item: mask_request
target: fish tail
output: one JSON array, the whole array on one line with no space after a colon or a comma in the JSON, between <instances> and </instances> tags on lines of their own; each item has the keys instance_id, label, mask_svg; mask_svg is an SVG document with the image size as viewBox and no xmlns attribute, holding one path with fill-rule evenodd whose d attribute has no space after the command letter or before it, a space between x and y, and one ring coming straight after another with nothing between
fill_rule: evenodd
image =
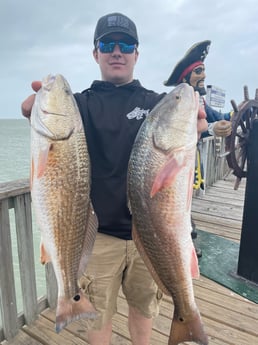
<instances>
[{"instance_id":1,"label":"fish tail","mask_svg":"<svg viewBox=\"0 0 258 345\"><path fill-rule=\"evenodd\" d=\"M208 345L208 337L204 331L203 326L199 312L196 312L190 320L184 321L184 320L174 316L171 328L169 340L168 345L177 345L183 342L192 341L197 343L201 345Z\"/></svg>"},{"instance_id":2,"label":"fish tail","mask_svg":"<svg viewBox=\"0 0 258 345\"><path fill-rule=\"evenodd\" d=\"M97 316L97 312L93 306L87 298L80 292L71 299L67 299L62 297L58 299L58 302L56 314L56 332L58 333L65 327L70 323L74 321L82 318L95 319Z\"/></svg>"}]
</instances>

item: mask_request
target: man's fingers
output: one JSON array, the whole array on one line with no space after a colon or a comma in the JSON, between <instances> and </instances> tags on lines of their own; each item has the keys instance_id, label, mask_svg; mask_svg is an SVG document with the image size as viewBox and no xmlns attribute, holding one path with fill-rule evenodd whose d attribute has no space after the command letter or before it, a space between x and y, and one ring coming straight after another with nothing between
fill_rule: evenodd
<instances>
[{"instance_id":1,"label":"man's fingers","mask_svg":"<svg viewBox=\"0 0 258 345\"><path fill-rule=\"evenodd\" d=\"M31 85L32 89L36 92L41 88L42 84L42 82L40 81L33 81Z\"/></svg>"},{"instance_id":2,"label":"man's fingers","mask_svg":"<svg viewBox=\"0 0 258 345\"><path fill-rule=\"evenodd\" d=\"M21 110L24 117L30 118L32 107L34 103L36 94L32 94L34 95L30 95L25 101L24 100L21 106ZM39 90L42 86L42 82L40 81L33 81L31 84L32 89L36 92L40 91Z\"/></svg>"},{"instance_id":3,"label":"man's fingers","mask_svg":"<svg viewBox=\"0 0 258 345\"><path fill-rule=\"evenodd\" d=\"M31 95L23 102L21 106L21 110L23 115L24 116L28 118L30 117L33 104L35 100L35 96L37 95L33 94Z\"/></svg>"}]
</instances>

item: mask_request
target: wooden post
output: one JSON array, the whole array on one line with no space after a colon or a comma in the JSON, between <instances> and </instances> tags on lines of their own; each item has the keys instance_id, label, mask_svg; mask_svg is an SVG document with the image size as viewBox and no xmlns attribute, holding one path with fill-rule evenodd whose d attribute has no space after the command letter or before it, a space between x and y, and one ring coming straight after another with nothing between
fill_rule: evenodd
<instances>
[{"instance_id":1,"label":"wooden post","mask_svg":"<svg viewBox=\"0 0 258 345\"><path fill-rule=\"evenodd\" d=\"M12 256L11 236L10 229L9 214L8 203L8 199L0 200L0 310L2 313L2 321L4 333L4 337L8 340L14 337L18 332L17 308L15 290L15 284L13 267Z\"/></svg>"},{"instance_id":2,"label":"wooden post","mask_svg":"<svg viewBox=\"0 0 258 345\"><path fill-rule=\"evenodd\" d=\"M250 133L250 141L248 146L247 167L247 176L244 207L241 237L238 266L238 275L239 275L253 282L258 283L258 120L253 120L253 127Z\"/></svg>"},{"instance_id":3,"label":"wooden post","mask_svg":"<svg viewBox=\"0 0 258 345\"><path fill-rule=\"evenodd\" d=\"M18 244L19 262L23 303L24 314L26 323L29 324L35 320L37 316L37 300L36 281L35 270L34 257L33 238L32 225L31 204L30 193L25 193L25 194L17 196L14 200L17 238Z\"/></svg>"},{"instance_id":4,"label":"wooden post","mask_svg":"<svg viewBox=\"0 0 258 345\"><path fill-rule=\"evenodd\" d=\"M57 305L58 292L56 276L55 275L52 263L47 263L46 266L46 274L47 292L47 298L48 304L50 308L55 308Z\"/></svg>"}]
</instances>

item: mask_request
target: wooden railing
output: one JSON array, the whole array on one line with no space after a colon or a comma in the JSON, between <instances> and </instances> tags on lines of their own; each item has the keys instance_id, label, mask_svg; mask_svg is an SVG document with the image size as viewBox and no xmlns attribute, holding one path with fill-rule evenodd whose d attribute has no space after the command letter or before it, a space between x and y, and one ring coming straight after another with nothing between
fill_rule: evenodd
<instances>
[{"instance_id":1,"label":"wooden railing","mask_svg":"<svg viewBox=\"0 0 258 345\"><path fill-rule=\"evenodd\" d=\"M46 264L46 290L43 297L38 298L36 287L36 279L34 257L34 232L32 220L31 200L29 186L29 179L0 184L0 306L1 310L0 331L0 342L5 339L9 340L15 336L23 325L29 324L35 320L41 311L48 307L55 307L57 294L57 290L56 281L51 264ZM217 179L222 179L228 169L223 152L224 143L220 143L221 147L218 150L218 146L213 137L210 137L203 140L201 145L205 175L205 184L206 188L214 183ZM16 290L13 266L12 243L9 210L14 210L15 218L15 225L17 237L17 246L20 275L20 285L22 290L23 306L23 312L17 313Z\"/></svg>"},{"instance_id":2,"label":"wooden railing","mask_svg":"<svg viewBox=\"0 0 258 345\"><path fill-rule=\"evenodd\" d=\"M225 152L225 139L217 137L210 136L205 138L201 140L200 145L201 154L203 163L205 185L205 189L206 188L212 185L216 181L224 178L230 171L226 161L227 152Z\"/></svg>"},{"instance_id":3,"label":"wooden railing","mask_svg":"<svg viewBox=\"0 0 258 345\"><path fill-rule=\"evenodd\" d=\"M55 306L56 296L57 291L55 278L54 278L52 266L48 264L46 267L46 278L47 284L45 296L37 298L36 279L34 257L34 247L32 223L31 200L28 179L0 184L0 308L1 312L0 327L0 341L13 338L24 324L29 324L35 320L40 312L49 306ZM20 277L20 283L23 302L23 312L17 313L16 289L18 288L15 283L17 280L14 274L12 248L12 241L10 221L10 209L14 209L15 221Z\"/></svg>"}]
</instances>

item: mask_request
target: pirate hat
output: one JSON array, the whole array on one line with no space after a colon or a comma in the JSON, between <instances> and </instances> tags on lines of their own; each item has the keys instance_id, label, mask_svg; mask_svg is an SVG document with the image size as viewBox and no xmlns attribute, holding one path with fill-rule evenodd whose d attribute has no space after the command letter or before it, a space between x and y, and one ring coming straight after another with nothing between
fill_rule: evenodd
<instances>
[{"instance_id":1,"label":"pirate hat","mask_svg":"<svg viewBox=\"0 0 258 345\"><path fill-rule=\"evenodd\" d=\"M187 74L193 70L193 68L202 63L205 59L208 53L211 42L210 40L207 40L200 42L193 45L186 53L182 59L178 62L170 76L167 81L163 82L165 86L174 86L180 83Z\"/></svg>"}]
</instances>

